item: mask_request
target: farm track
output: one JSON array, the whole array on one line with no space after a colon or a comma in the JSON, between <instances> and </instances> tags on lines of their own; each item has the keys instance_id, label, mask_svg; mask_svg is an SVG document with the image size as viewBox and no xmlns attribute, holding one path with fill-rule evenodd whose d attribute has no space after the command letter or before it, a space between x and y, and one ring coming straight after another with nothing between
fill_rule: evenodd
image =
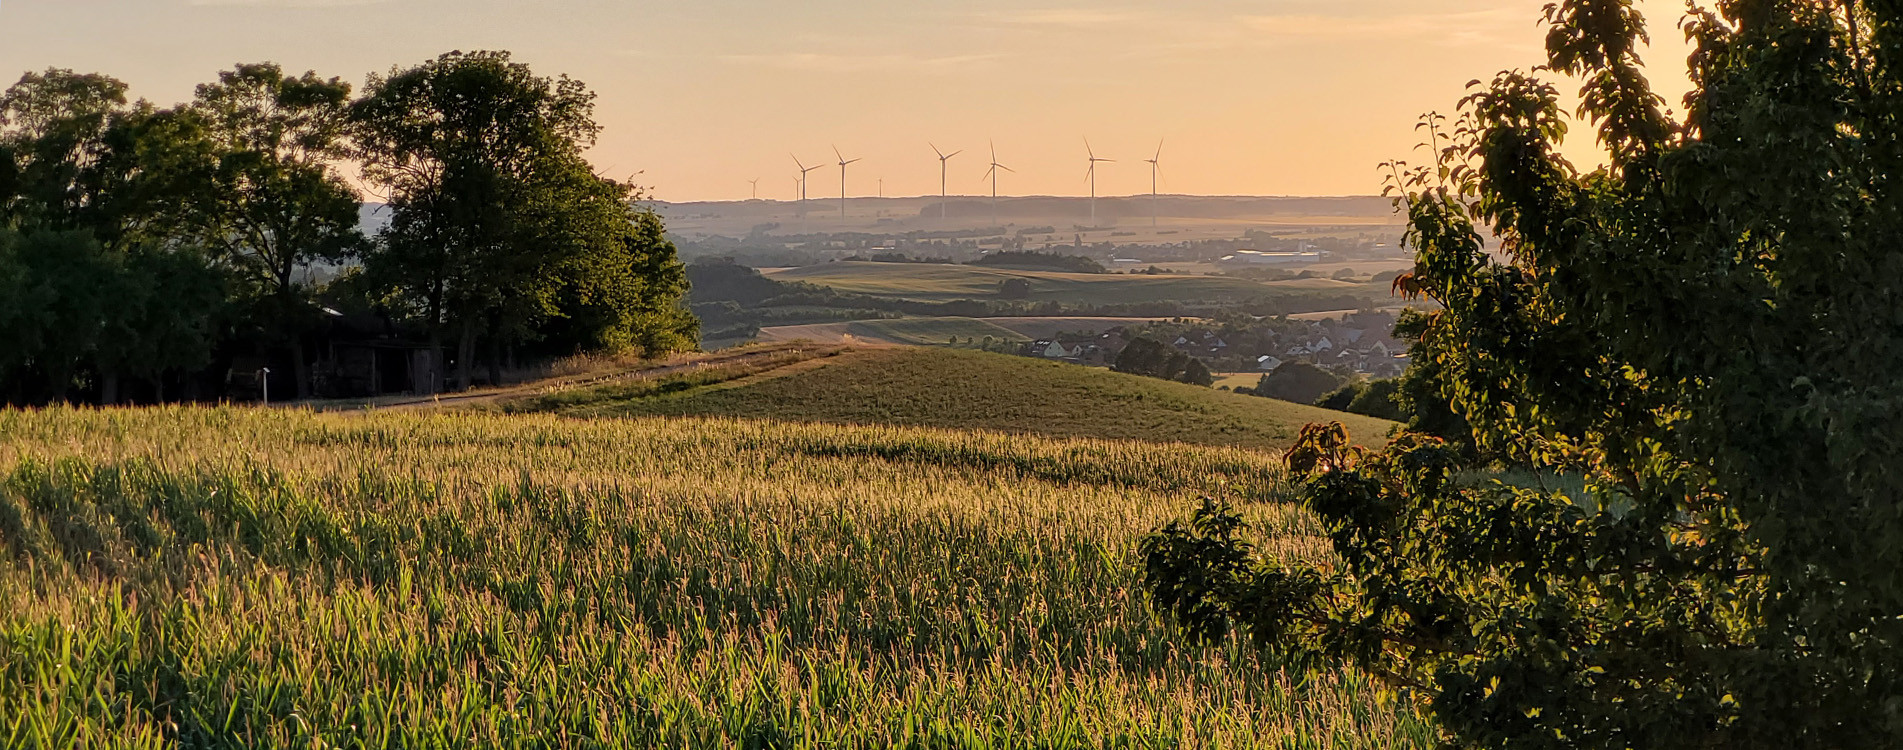
<instances>
[{"instance_id":1,"label":"farm track","mask_svg":"<svg viewBox=\"0 0 1903 750\"><path fill-rule=\"evenodd\" d=\"M713 353L687 360L650 362L607 372L546 379L503 388L425 397L408 397L397 401L303 402L287 404L292 407L307 407L319 411L355 411L412 412L487 405L505 401L563 391L637 380L654 380L712 367L742 366L786 358L790 355L804 355L768 370L794 365L801 361L834 353L843 348L837 345L801 342L775 345L729 353Z\"/></svg>"}]
</instances>

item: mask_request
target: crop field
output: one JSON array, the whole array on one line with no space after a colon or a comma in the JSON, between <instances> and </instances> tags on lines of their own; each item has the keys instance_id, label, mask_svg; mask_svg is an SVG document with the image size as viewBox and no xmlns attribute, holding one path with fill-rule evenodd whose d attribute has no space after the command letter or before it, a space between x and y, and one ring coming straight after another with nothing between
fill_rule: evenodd
<instances>
[{"instance_id":1,"label":"crop field","mask_svg":"<svg viewBox=\"0 0 1903 750\"><path fill-rule=\"evenodd\" d=\"M1031 282L1030 300L1086 304L1110 304L1167 301L1240 301L1275 294L1276 286L1239 278L1211 276L1088 274L1007 269L975 266L908 263L840 262L772 271L770 277L784 281L802 281L829 286L841 292L931 301L995 297L1003 279L1023 278ZM1299 291L1312 291L1314 287L1301 287ZM1353 289L1352 284L1333 282Z\"/></svg>"},{"instance_id":2,"label":"crop field","mask_svg":"<svg viewBox=\"0 0 1903 750\"><path fill-rule=\"evenodd\" d=\"M1282 482L1273 456L1244 450L884 427L846 427L719 419L583 420L486 414L355 414L197 409L0 411L0 647L0 745L9 748L472 747L577 748L1346 748L1427 747L1433 734L1415 715L1380 700L1367 678L1349 671L1294 678L1246 649L1192 645L1157 619L1139 592L1134 546L1144 533L1212 493L1242 501L1264 550L1288 559L1326 562L1327 545L1310 516L1275 501Z\"/></svg>"},{"instance_id":3,"label":"crop field","mask_svg":"<svg viewBox=\"0 0 1903 750\"><path fill-rule=\"evenodd\" d=\"M850 324L850 330L856 335L869 340L882 340L895 343L917 345L946 345L953 336L963 339L982 340L987 337L1004 341L1026 341L1027 337L1017 332L981 319L957 317L924 317L881 320L858 321Z\"/></svg>"},{"instance_id":4,"label":"crop field","mask_svg":"<svg viewBox=\"0 0 1903 750\"><path fill-rule=\"evenodd\" d=\"M1126 439L1268 449L1286 448L1307 422L1341 421L1358 441L1381 443L1394 423L1368 417L1083 366L1000 354L944 348L892 347L852 351L744 379L731 379L709 387L628 394L615 389L569 391L543 407L568 416L728 416L851 424L883 424L1000 431L1052 436Z\"/></svg>"}]
</instances>

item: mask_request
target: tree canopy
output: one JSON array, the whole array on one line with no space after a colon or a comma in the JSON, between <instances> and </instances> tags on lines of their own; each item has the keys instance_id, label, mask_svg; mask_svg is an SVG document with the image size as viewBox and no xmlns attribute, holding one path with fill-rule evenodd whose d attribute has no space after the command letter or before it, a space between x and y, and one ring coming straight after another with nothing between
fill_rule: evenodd
<instances>
[{"instance_id":1,"label":"tree canopy","mask_svg":"<svg viewBox=\"0 0 1903 750\"><path fill-rule=\"evenodd\" d=\"M577 81L540 78L502 52L455 53L372 80L364 97L353 99L350 84L312 72L293 76L274 63L241 64L199 87L192 102L168 109L129 99L127 84L111 77L56 69L27 74L0 95L0 296L0 400L29 403L85 398L114 403L122 375L148 383L147 393L164 394L166 382L222 388L223 374L279 365L299 396L311 394L310 356L326 356L313 334L344 314L330 306L386 316L385 331L414 316L439 339L448 330L459 336L459 382L468 386L478 340L489 344L490 382L497 381L505 347L533 340L543 355L600 349L680 350L696 346L698 321L681 306L686 277L657 215L640 207L633 186L596 176L581 154L599 130L591 118L593 95ZM342 170L359 160L368 183L391 194L392 223L373 243L360 232L362 200ZM443 357L439 349L420 382L440 382Z\"/></svg>"},{"instance_id":2,"label":"tree canopy","mask_svg":"<svg viewBox=\"0 0 1903 750\"><path fill-rule=\"evenodd\" d=\"M580 345L678 348L694 337L692 319L678 308L685 291L685 274L654 217L631 207L633 187L597 176L582 155L600 129L593 119L593 94L577 80L542 78L504 52L455 53L372 80L352 111L365 177L388 194L392 223L367 262L369 274L395 288L420 312L438 341L453 328L460 342L458 383L468 385L476 340L482 334L495 346L536 336L543 321L564 320L562 336ZM491 351L492 370L500 356Z\"/></svg>"},{"instance_id":3,"label":"tree canopy","mask_svg":"<svg viewBox=\"0 0 1903 750\"><path fill-rule=\"evenodd\" d=\"M1893 183L1903 172L1903 8L1891 2L1727 0L1687 16L1693 89L1678 120L1648 86L1636 51L1646 39L1644 21L1626 0L1566 0L1550 5L1547 67L1477 83L1457 122L1423 122L1436 162L1395 172L1417 267L1394 283L1441 306L1415 322L1413 361L1434 375L1418 384L1446 403L1472 449L1422 433L1405 434L1377 453L1350 448L1339 426L1312 426L1288 457L1303 500L1323 521L1339 562L1327 570L1287 564L1255 551L1238 515L1215 499L1144 546L1155 601L1192 632L1215 639L1236 631L1293 662L1350 661L1421 702L1455 747L1897 747L1903 740L1903 474L1896 467L1903 450L1903 319L1896 315L1896 290L1903 289L1903 216ZM1553 75L1580 81L1579 115L1594 125L1606 165L1582 170L1558 155L1569 125Z\"/></svg>"}]
</instances>

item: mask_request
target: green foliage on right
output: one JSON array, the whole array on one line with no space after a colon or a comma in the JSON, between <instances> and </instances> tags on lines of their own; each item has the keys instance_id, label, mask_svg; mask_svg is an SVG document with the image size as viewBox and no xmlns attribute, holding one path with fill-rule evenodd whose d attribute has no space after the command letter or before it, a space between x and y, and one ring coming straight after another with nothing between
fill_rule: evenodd
<instances>
[{"instance_id":1,"label":"green foliage on right","mask_svg":"<svg viewBox=\"0 0 1903 750\"><path fill-rule=\"evenodd\" d=\"M1674 121L1647 86L1635 53L1645 38L1642 21L1626 0L1566 0L1549 5L1548 69L1583 80L1581 114L1596 124L1608 165L1582 173L1558 155L1567 122L1555 87L1518 71L1478 86L1450 134L1436 117L1424 123L1437 164L1397 174L1418 264L1395 285L1441 305L1413 322L1414 359L1435 369L1407 388L1433 392L1468 427L1469 446L1413 432L1374 454L1351 447L1341 426L1313 426L1287 457L1305 479L1300 495L1328 528L1338 561L1315 567L1251 546L1244 519L1215 500L1145 543L1156 603L1199 637L1244 633L1265 652L1312 663L1347 662L1371 671L1432 713L1448 746L1497 748L1892 748L1903 746L1903 327L1897 297L1903 286L1903 8L1893 2L1721 2L1684 23L1695 46L1686 120ZM1502 240L1501 256L1484 252L1481 229Z\"/></svg>"}]
</instances>

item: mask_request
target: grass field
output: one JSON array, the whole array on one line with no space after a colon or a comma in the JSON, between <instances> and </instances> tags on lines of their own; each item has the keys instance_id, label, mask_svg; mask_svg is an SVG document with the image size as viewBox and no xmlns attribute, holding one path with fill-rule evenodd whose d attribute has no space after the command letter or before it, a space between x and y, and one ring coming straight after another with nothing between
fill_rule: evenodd
<instances>
[{"instance_id":1,"label":"grass field","mask_svg":"<svg viewBox=\"0 0 1903 750\"><path fill-rule=\"evenodd\" d=\"M1044 435L1128 439L1273 449L1287 446L1306 422L1342 421L1358 440L1381 442L1392 423L1362 416L1075 365L998 354L941 348L862 349L715 386L631 398L611 390L569 392L555 409L569 416L732 416L853 424L885 424L1006 431Z\"/></svg>"},{"instance_id":2,"label":"grass field","mask_svg":"<svg viewBox=\"0 0 1903 750\"><path fill-rule=\"evenodd\" d=\"M1276 286L1239 278L1208 276L1085 274L1007 269L960 265L860 262L836 262L813 266L775 270L768 275L781 281L803 281L829 286L841 292L932 301L995 297L1003 279L1022 278L1031 282L1031 300L1087 304L1140 303L1162 301L1242 301L1276 293ZM1356 286L1332 281L1352 290ZM1316 287L1301 287L1305 292Z\"/></svg>"},{"instance_id":3,"label":"grass field","mask_svg":"<svg viewBox=\"0 0 1903 750\"><path fill-rule=\"evenodd\" d=\"M1213 373L1214 381L1211 387L1228 387L1232 390L1238 388L1253 388L1257 386L1265 372L1245 372Z\"/></svg>"},{"instance_id":4,"label":"grass field","mask_svg":"<svg viewBox=\"0 0 1903 750\"><path fill-rule=\"evenodd\" d=\"M954 317L927 317L861 321L850 323L849 330L856 336L870 340L916 345L947 345L952 336L981 341L986 338L1007 341L1024 341L1028 338L1017 332L981 319Z\"/></svg>"},{"instance_id":5,"label":"grass field","mask_svg":"<svg viewBox=\"0 0 1903 750\"><path fill-rule=\"evenodd\" d=\"M946 345L951 336L982 341L986 335L998 340L1019 341L1048 338L1060 332L1098 332L1120 326L1139 325L1161 319L1132 317L1008 317L988 318L938 317L934 318L911 318L843 323L780 326L762 328L758 337L760 341L783 342L804 339L824 343L881 343L923 345Z\"/></svg>"},{"instance_id":6,"label":"grass field","mask_svg":"<svg viewBox=\"0 0 1903 750\"><path fill-rule=\"evenodd\" d=\"M9 748L599 748L1425 748L1433 734L1418 718L1381 705L1364 676L1335 671L1298 682L1244 649L1194 647L1152 614L1138 590L1137 539L1205 494L1272 499L1281 483L1273 457L1253 451L883 427L846 427L719 419L580 420L483 414L330 414L268 410L0 411L0 704L0 745ZM1294 560L1324 561L1328 544L1310 516L1270 501L1244 505L1266 551Z\"/></svg>"}]
</instances>

